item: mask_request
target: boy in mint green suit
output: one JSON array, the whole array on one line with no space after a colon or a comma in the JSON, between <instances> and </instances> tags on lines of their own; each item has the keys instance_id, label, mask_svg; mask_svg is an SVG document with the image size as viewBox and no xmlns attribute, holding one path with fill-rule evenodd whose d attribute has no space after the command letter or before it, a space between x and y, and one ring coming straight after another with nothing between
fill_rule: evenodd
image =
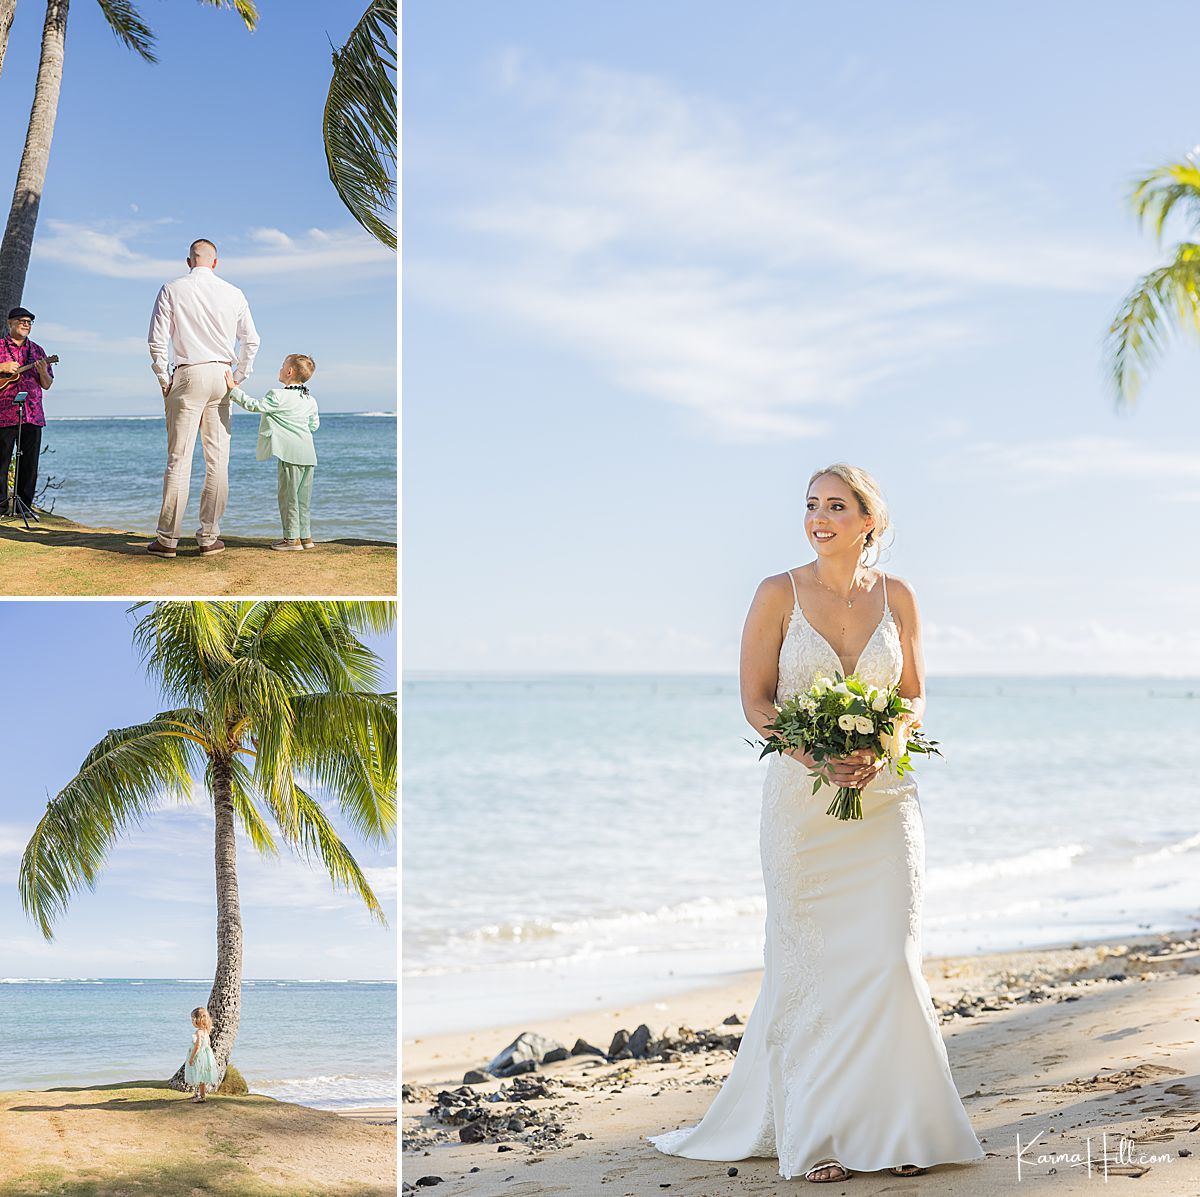
<instances>
[{"instance_id":1,"label":"boy in mint green suit","mask_svg":"<svg viewBox=\"0 0 1200 1197\"><path fill-rule=\"evenodd\" d=\"M314 360L303 354L290 354L285 358L278 375L280 387L270 389L261 400L252 398L236 387L231 372L226 371L227 396L248 411L261 413L256 455L259 461L275 456L278 462L278 497L284 539L269 546L277 551L300 551L316 547L311 537L310 508L313 474L317 459L312 434L319 426L318 408L306 385L315 370Z\"/></svg>"}]
</instances>

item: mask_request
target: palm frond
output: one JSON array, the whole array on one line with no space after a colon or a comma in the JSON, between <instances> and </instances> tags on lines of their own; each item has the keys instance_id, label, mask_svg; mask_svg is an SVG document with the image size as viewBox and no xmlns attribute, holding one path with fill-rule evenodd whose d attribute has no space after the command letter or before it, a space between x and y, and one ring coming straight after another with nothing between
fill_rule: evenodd
<instances>
[{"instance_id":1,"label":"palm frond","mask_svg":"<svg viewBox=\"0 0 1200 1197\"><path fill-rule=\"evenodd\" d=\"M364 873L348 848L340 838L315 799L300 787L295 785L291 804L297 815L296 826L285 833L285 838L308 859L318 856L335 884L357 893L362 899L373 917L386 926L387 921L380 904Z\"/></svg>"},{"instance_id":2,"label":"palm frond","mask_svg":"<svg viewBox=\"0 0 1200 1197\"><path fill-rule=\"evenodd\" d=\"M109 848L127 825L139 823L161 796L185 797L191 790L191 765L201 760L201 749L169 722L159 719L109 732L88 754L75 777L50 802L26 848L20 865L18 887L23 909L37 920L44 936L51 940L53 922L65 912L71 895L83 885L92 888Z\"/></svg>"},{"instance_id":3,"label":"palm frond","mask_svg":"<svg viewBox=\"0 0 1200 1197\"><path fill-rule=\"evenodd\" d=\"M1139 221L1152 223L1156 236L1161 240L1165 223L1173 210L1180 206L1193 224L1200 222L1200 166L1190 158L1160 167L1136 183L1130 197L1131 206Z\"/></svg>"},{"instance_id":4,"label":"palm frond","mask_svg":"<svg viewBox=\"0 0 1200 1197\"><path fill-rule=\"evenodd\" d=\"M231 775L231 794L234 812L254 848L263 855L274 856L278 854L278 848L269 826L254 799L255 787L251 770L241 760L234 758L229 763ZM211 764L206 775L211 790Z\"/></svg>"},{"instance_id":5,"label":"palm frond","mask_svg":"<svg viewBox=\"0 0 1200 1197\"><path fill-rule=\"evenodd\" d=\"M1144 276L1126 296L1108 331L1106 347L1110 375L1118 403L1131 406L1136 400L1149 368L1159 360L1172 334L1176 330L1200 334L1200 243L1179 244L1173 261Z\"/></svg>"},{"instance_id":6,"label":"palm frond","mask_svg":"<svg viewBox=\"0 0 1200 1197\"><path fill-rule=\"evenodd\" d=\"M296 766L320 789L333 796L350 825L369 842L389 843L395 832L397 817L397 707L395 694L331 693L297 697L293 703L295 714L293 757Z\"/></svg>"},{"instance_id":7,"label":"palm frond","mask_svg":"<svg viewBox=\"0 0 1200 1197\"><path fill-rule=\"evenodd\" d=\"M145 667L167 696L180 699L192 706L204 708L213 677L234 660L229 645L235 620L234 604L225 602L175 601L133 603L130 613L149 607L134 626L133 639Z\"/></svg>"},{"instance_id":8,"label":"palm frond","mask_svg":"<svg viewBox=\"0 0 1200 1197\"><path fill-rule=\"evenodd\" d=\"M147 62L154 63L159 61L153 52L154 34L130 0L98 0L99 7L109 27L121 43L138 54Z\"/></svg>"},{"instance_id":9,"label":"palm frond","mask_svg":"<svg viewBox=\"0 0 1200 1197\"><path fill-rule=\"evenodd\" d=\"M202 4L221 9L235 11L242 19L247 29L251 32L255 31L259 15L257 8L253 0L199 0Z\"/></svg>"},{"instance_id":10,"label":"palm frond","mask_svg":"<svg viewBox=\"0 0 1200 1197\"><path fill-rule=\"evenodd\" d=\"M377 689L382 676L380 657L355 637L355 632L364 626L388 628L386 609L390 608L392 625L395 619L394 604L347 604L336 600L298 602L290 601L259 603L241 619L235 652L252 656L283 678L296 692ZM374 606L381 609L367 612L357 608Z\"/></svg>"},{"instance_id":11,"label":"palm frond","mask_svg":"<svg viewBox=\"0 0 1200 1197\"><path fill-rule=\"evenodd\" d=\"M372 0L342 48L333 53L333 73L324 110L323 133L330 180L348 211L370 234L390 248L396 249L396 234L391 217L395 210L397 147L396 45L397 11L396 0Z\"/></svg>"}]
</instances>

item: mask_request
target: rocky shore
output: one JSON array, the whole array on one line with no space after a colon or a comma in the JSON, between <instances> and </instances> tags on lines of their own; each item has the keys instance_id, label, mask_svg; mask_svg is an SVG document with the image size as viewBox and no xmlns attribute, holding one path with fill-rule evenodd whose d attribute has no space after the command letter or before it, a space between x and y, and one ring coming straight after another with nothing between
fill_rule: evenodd
<instances>
[{"instance_id":1,"label":"rocky shore","mask_svg":"<svg viewBox=\"0 0 1200 1197\"><path fill-rule=\"evenodd\" d=\"M1162 1192L1200 1192L1200 1167L1195 1164L1200 1128L1200 936L1188 933L925 961L925 971L961 1094L989 1157L979 1165L943 1165L908 1185L952 1175L953 1192L985 1192L1016 1183L1017 1154L1022 1156L1025 1189L1055 1181L1055 1192L1071 1191L1085 1166L1038 1164L1016 1144L1016 1134L1045 1141L1076 1140L1082 1159L1089 1139L1113 1138L1137 1143L1104 1163L1107 1176L1138 1176L1147 1190L1188 1177L1193 1189L1163 1187ZM564 1019L535 1031L494 1031L490 1058L479 1051L488 1035L450 1036L406 1043L403 1106L404 1189L433 1188L445 1193L520 1191L525 1194L585 1191L620 1180L631 1194L665 1187L681 1193L769 1192L780 1183L772 1160L749 1160L730 1165L660 1156L643 1137L700 1118L732 1064L760 976L751 972L730 985L640 1007ZM864 1180L886 1186L887 1173L852 1177L857 1193ZM1149 1144L1170 1144L1169 1162L1146 1148Z\"/></svg>"}]
</instances>

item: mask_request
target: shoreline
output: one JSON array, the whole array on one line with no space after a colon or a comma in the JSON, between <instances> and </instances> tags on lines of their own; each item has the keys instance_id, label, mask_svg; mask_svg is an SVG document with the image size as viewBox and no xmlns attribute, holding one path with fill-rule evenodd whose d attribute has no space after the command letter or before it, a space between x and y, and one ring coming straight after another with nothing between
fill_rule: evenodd
<instances>
[{"instance_id":1,"label":"shoreline","mask_svg":"<svg viewBox=\"0 0 1200 1197\"><path fill-rule=\"evenodd\" d=\"M561 1017L402 1041L404 1182L440 1174L455 1194L490 1193L511 1174L521 1175L523 1195L600 1191L602 1183L641 1193L665 1184L684 1194L772 1193L780 1183L774 1159L738 1160L738 1182L727 1178L729 1164L662 1156L643 1137L699 1120L726 1075L760 984L761 968L682 994ZM923 958L923 970L938 1012L957 1086L987 1155L978 1165L938 1165L929 1173L960 1192L998 1193L1016 1184L1017 1133L1025 1143L1037 1135L1055 1151L1085 1150L1087 1136L1136 1139L1137 1152L1170 1155L1113 1175L1137 1175L1151 1192L1200 1191L1200 952L1200 931L1191 927L1180 932L1063 940L1044 948ZM602 1053L573 1055L512 1079L464 1085L467 1069L481 1069L522 1031L544 1035L568 1048L582 1038ZM1101 1177L1080 1175L1080 1167L1027 1166L1022 1180L1060 1192L1084 1192ZM617 1033L645 1023L659 1052L646 1058L605 1059ZM854 1193L880 1192L902 1181L885 1173L855 1173ZM517 1120L496 1122L517 1107Z\"/></svg>"},{"instance_id":2,"label":"shoreline","mask_svg":"<svg viewBox=\"0 0 1200 1197\"><path fill-rule=\"evenodd\" d=\"M190 537L182 539L177 558L161 560L149 556L144 548L154 537L125 530L79 524L59 515L39 512L39 521L27 530L19 519L0 522L0 560L5 565L6 591L10 596L126 596L149 597L208 595L288 595L320 597L347 595L395 597L398 546L394 542L347 538L317 542L317 549L300 553L272 552L269 546L276 537L222 536L227 551L200 558Z\"/></svg>"},{"instance_id":3,"label":"shoreline","mask_svg":"<svg viewBox=\"0 0 1200 1197\"><path fill-rule=\"evenodd\" d=\"M693 981L681 976L671 983L663 973L660 988L643 988L640 994L621 1001L603 1001L603 1010L650 1008L709 992L720 992L747 979L761 977L762 966L711 970L698 969ZM1103 935L1087 937L1063 937L1042 945L982 949L970 952L923 954L922 962L927 978L934 967L945 961L968 960L1033 953L1053 953L1075 948L1097 948L1103 945L1168 936L1183 938L1200 935L1199 921L1195 926L1158 931L1139 929L1120 935ZM519 1024L503 1018L483 1023L475 1021L456 1028L404 1035L404 1009L402 1001L400 1026L403 1045L487 1034L502 1036ZM586 1017L596 1011L596 1005L580 997L565 999L568 1003L524 1021L543 1023L560 1023ZM505 973L498 969L443 977L461 984L501 981ZM582 992L583 986L576 983L575 992ZM413 977L408 983L425 979Z\"/></svg>"}]
</instances>

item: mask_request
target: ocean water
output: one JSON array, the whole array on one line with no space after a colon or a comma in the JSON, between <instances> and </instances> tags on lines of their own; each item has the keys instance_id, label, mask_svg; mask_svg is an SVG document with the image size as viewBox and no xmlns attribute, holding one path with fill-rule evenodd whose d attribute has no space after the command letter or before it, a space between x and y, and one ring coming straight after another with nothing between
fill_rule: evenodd
<instances>
[{"instance_id":1,"label":"ocean water","mask_svg":"<svg viewBox=\"0 0 1200 1197\"><path fill-rule=\"evenodd\" d=\"M207 1002L212 980L108 979L25 979L0 979L0 1089L38 1089L169 1078L186 1058L191 1040L190 1010ZM240 1028L232 1058L254 1092L316 1108L341 1109L396 1104L396 985L392 982L255 980L244 982Z\"/></svg>"},{"instance_id":2,"label":"ocean water","mask_svg":"<svg viewBox=\"0 0 1200 1197\"><path fill-rule=\"evenodd\" d=\"M64 484L42 501L53 502L55 513L85 525L115 527L153 536L160 506L166 453L165 421L159 416L103 418L50 418L43 434L40 479L52 476ZM312 500L313 536L319 540L349 537L396 543L396 418L394 413L358 414L324 413L315 439L318 458ZM255 460L258 415L234 413L229 475L229 499L221 531L231 536L279 536L275 462ZM183 536L192 537L198 523L199 498L203 480L203 456L197 440Z\"/></svg>"},{"instance_id":3,"label":"ocean water","mask_svg":"<svg viewBox=\"0 0 1200 1197\"><path fill-rule=\"evenodd\" d=\"M405 721L403 1032L406 1038L646 999L761 965L765 906L758 853L758 820L763 775L732 677L406 678ZM931 679L926 727L946 755L918 762L916 774L927 834L924 954L967 953L1200 926L1200 786L1194 766L1200 748L1200 680Z\"/></svg>"}]
</instances>

